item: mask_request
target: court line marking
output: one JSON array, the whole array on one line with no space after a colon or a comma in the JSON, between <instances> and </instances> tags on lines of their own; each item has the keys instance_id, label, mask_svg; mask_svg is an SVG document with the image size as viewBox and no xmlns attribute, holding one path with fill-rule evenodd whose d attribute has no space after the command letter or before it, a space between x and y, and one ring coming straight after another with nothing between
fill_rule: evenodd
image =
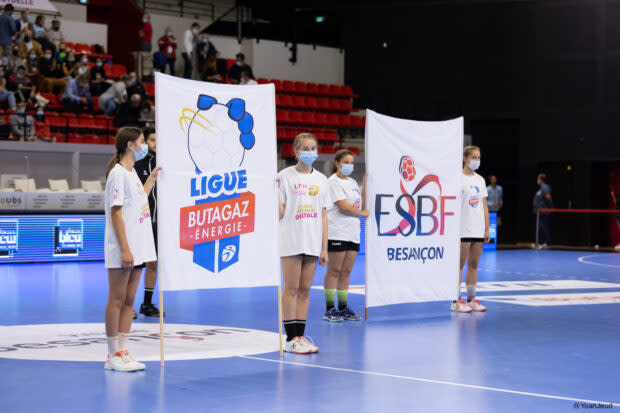
<instances>
[{"instance_id":1,"label":"court line marking","mask_svg":"<svg viewBox=\"0 0 620 413\"><path fill-rule=\"evenodd\" d=\"M620 403L614 402L605 402L583 399L568 397L543 394L506 389L475 385L446 381L398 375L383 373L326 366L295 362L251 356L237 356L241 358L263 361L266 361L274 363L294 365L308 367L319 368L329 370L370 375L374 376L387 377L413 381L447 385L472 389L493 391L498 392L544 398L577 402L601 404L616 406L620 406Z\"/></svg>"},{"instance_id":2,"label":"court line marking","mask_svg":"<svg viewBox=\"0 0 620 413\"><path fill-rule=\"evenodd\" d=\"M606 264L597 263L584 260L587 258L597 257L599 255L589 255L587 256L583 256L578 258L578 261L585 264L595 265L599 266L615 268L620 268L620 266L616 265Z\"/></svg>"}]
</instances>

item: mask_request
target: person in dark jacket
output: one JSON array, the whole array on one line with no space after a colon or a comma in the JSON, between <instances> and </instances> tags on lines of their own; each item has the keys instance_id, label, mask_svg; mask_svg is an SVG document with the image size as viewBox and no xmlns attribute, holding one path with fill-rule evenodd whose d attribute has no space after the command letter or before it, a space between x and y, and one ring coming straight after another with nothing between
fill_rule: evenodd
<instances>
[{"instance_id":1,"label":"person in dark jacket","mask_svg":"<svg viewBox=\"0 0 620 413\"><path fill-rule=\"evenodd\" d=\"M141 123L140 121L142 104L142 100L139 94L134 94L126 101L119 105L118 111L115 117L113 122L116 127L131 126L137 126Z\"/></svg>"},{"instance_id":2,"label":"person in dark jacket","mask_svg":"<svg viewBox=\"0 0 620 413\"><path fill-rule=\"evenodd\" d=\"M156 166L156 137L155 128L147 127L142 130L149 149L147 156L143 159L135 163L134 167L140 179L144 184ZM152 304L152 298L157 278L157 261L145 263L145 285L144 300L140 308L140 314L151 317L159 317L159 310L156 306ZM148 198L156 251L158 250L157 233L157 188L155 184ZM134 314L135 319L138 314Z\"/></svg>"},{"instance_id":3,"label":"person in dark jacket","mask_svg":"<svg viewBox=\"0 0 620 413\"><path fill-rule=\"evenodd\" d=\"M235 84L239 84L241 79L241 73L244 71L248 71L249 77L253 79L254 77L251 66L245 63L245 57L243 53L238 53L236 56L236 64L231 67L228 72L228 77L231 83Z\"/></svg>"},{"instance_id":4,"label":"person in dark jacket","mask_svg":"<svg viewBox=\"0 0 620 413\"><path fill-rule=\"evenodd\" d=\"M538 174L537 183L540 187L533 200L533 209L535 214L539 213L539 224L538 243L534 246L539 249L548 248L551 241L550 218L550 214L547 212L540 212L537 210L544 208L552 208L553 205L551 193L551 189L547 182L547 177L545 173Z\"/></svg>"}]
</instances>

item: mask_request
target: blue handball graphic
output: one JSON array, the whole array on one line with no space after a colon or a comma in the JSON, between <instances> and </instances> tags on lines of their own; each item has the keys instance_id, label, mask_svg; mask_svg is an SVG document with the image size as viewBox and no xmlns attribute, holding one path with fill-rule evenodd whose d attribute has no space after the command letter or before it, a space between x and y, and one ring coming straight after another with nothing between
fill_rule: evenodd
<instances>
[{"instance_id":1,"label":"blue handball graphic","mask_svg":"<svg viewBox=\"0 0 620 413\"><path fill-rule=\"evenodd\" d=\"M198 95L197 110L185 108L180 119L181 126L187 134L188 151L198 173L208 172L226 172L242 166L245 156L245 152L253 148L255 144L255 137L253 133L254 122L251 114L245 111L245 100L237 98L231 99L226 104L218 103L214 97L206 95Z\"/></svg>"}]
</instances>

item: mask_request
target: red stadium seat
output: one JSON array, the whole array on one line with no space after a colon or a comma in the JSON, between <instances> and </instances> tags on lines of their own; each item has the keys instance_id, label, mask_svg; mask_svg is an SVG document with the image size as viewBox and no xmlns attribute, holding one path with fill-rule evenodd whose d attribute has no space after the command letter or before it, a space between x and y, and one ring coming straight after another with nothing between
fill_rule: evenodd
<instances>
[{"instance_id":1,"label":"red stadium seat","mask_svg":"<svg viewBox=\"0 0 620 413\"><path fill-rule=\"evenodd\" d=\"M353 91L351 87L352 86L346 86L346 85L342 87L342 95L348 97L353 97L354 95Z\"/></svg>"},{"instance_id":2,"label":"red stadium seat","mask_svg":"<svg viewBox=\"0 0 620 413\"><path fill-rule=\"evenodd\" d=\"M327 125L327 113L317 112L315 114L315 123L318 125Z\"/></svg>"},{"instance_id":3,"label":"red stadium seat","mask_svg":"<svg viewBox=\"0 0 620 413\"><path fill-rule=\"evenodd\" d=\"M291 158L295 157L295 155L294 148L292 143L283 143L282 145L282 149L281 154L283 158Z\"/></svg>"},{"instance_id":4,"label":"red stadium seat","mask_svg":"<svg viewBox=\"0 0 620 413\"><path fill-rule=\"evenodd\" d=\"M279 80L274 79L270 82L273 83L275 87L277 92L282 92L283 90L282 82Z\"/></svg>"},{"instance_id":5,"label":"red stadium seat","mask_svg":"<svg viewBox=\"0 0 620 413\"><path fill-rule=\"evenodd\" d=\"M291 81L284 80L283 82L282 80L282 90L285 92L293 92L294 90L294 83Z\"/></svg>"},{"instance_id":6,"label":"red stadium seat","mask_svg":"<svg viewBox=\"0 0 620 413\"><path fill-rule=\"evenodd\" d=\"M329 141L340 141L339 136L336 130L329 130L329 131L325 133L325 139Z\"/></svg>"},{"instance_id":7,"label":"red stadium seat","mask_svg":"<svg viewBox=\"0 0 620 413\"><path fill-rule=\"evenodd\" d=\"M317 87L317 94L322 95L329 95L329 86L325 84L318 84Z\"/></svg>"},{"instance_id":8,"label":"red stadium seat","mask_svg":"<svg viewBox=\"0 0 620 413\"><path fill-rule=\"evenodd\" d=\"M318 92L317 84L315 83L307 83L306 86L306 94L312 95L316 95Z\"/></svg>"},{"instance_id":9,"label":"red stadium seat","mask_svg":"<svg viewBox=\"0 0 620 413\"><path fill-rule=\"evenodd\" d=\"M319 153L328 154L333 154L337 152L336 148L334 146L330 145L322 145L320 146L319 147Z\"/></svg>"},{"instance_id":10,"label":"red stadium seat","mask_svg":"<svg viewBox=\"0 0 620 413\"><path fill-rule=\"evenodd\" d=\"M361 152L359 148L354 146L353 146L346 148L355 154L357 156L361 155Z\"/></svg>"},{"instance_id":11,"label":"red stadium seat","mask_svg":"<svg viewBox=\"0 0 620 413\"><path fill-rule=\"evenodd\" d=\"M155 95L155 85L152 83L143 83L143 85L148 96L150 97L154 97Z\"/></svg>"},{"instance_id":12,"label":"red stadium seat","mask_svg":"<svg viewBox=\"0 0 620 413\"><path fill-rule=\"evenodd\" d=\"M68 49L70 50L74 50L75 45L73 45L75 44L71 42L67 42L65 43Z\"/></svg>"},{"instance_id":13,"label":"red stadium seat","mask_svg":"<svg viewBox=\"0 0 620 413\"><path fill-rule=\"evenodd\" d=\"M292 123L301 123L302 121L302 112L293 110L289 112L289 121Z\"/></svg>"},{"instance_id":14,"label":"red stadium seat","mask_svg":"<svg viewBox=\"0 0 620 413\"><path fill-rule=\"evenodd\" d=\"M333 113L329 113L328 115L327 113L326 123L327 125L332 126L338 126L339 124L339 119L338 114Z\"/></svg>"},{"instance_id":15,"label":"red stadium seat","mask_svg":"<svg viewBox=\"0 0 620 413\"><path fill-rule=\"evenodd\" d=\"M290 112L287 110L276 110L276 116L277 122L286 123L290 123Z\"/></svg>"},{"instance_id":16,"label":"red stadium seat","mask_svg":"<svg viewBox=\"0 0 620 413\"><path fill-rule=\"evenodd\" d=\"M342 90L341 86L337 85L330 85L329 88L329 95L334 96L342 96Z\"/></svg>"},{"instance_id":17,"label":"red stadium seat","mask_svg":"<svg viewBox=\"0 0 620 413\"><path fill-rule=\"evenodd\" d=\"M74 133L70 133L67 137L68 139L66 140L70 143L83 143L83 136L80 134Z\"/></svg>"},{"instance_id":18,"label":"red stadium seat","mask_svg":"<svg viewBox=\"0 0 620 413\"><path fill-rule=\"evenodd\" d=\"M282 97L285 95L276 94L276 107L283 107L284 105L282 103Z\"/></svg>"},{"instance_id":19,"label":"red stadium seat","mask_svg":"<svg viewBox=\"0 0 620 413\"><path fill-rule=\"evenodd\" d=\"M306 108L310 109L314 109L314 110L318 109L318 103L316 98L314 97L306 97L305 100Z\"/></svg>"},{"instance_id":20,"label":"red stadium seat","mask_svg":"<svg viewBox=\"0 0 620 413\"><path fill-rule=\"evenodd\" d=\"M46 114L46 118L48 121L50 126L53 127L59 127L66 128L67 126L67 118L65 117L55 116L51 116L51 112Z\"/></svg>"},{"instance_id":21,"label":"red stadium seat","mask_svg":"<svg viewBox=\"0 0 620 413\"><path fill-rule=\"evenodd\" d=\"M344 128L351 127L351 120L349 115L338 115L339 122L338 126Z\"/></svg>"},{"instance_id":22,"label":"red stadium seat","mask_svg":"<svg viewBox=\"0 0 620 413\"><path fill-rule=\"evenodd\" d=\"M339 99L331 98L329 99L328 100L328 109L334 111L338 111L340 110L340 106L341 104Z\"/></svg>"},{"instance_id":23,"label":"red stadium seat","mask_svg":"<svg viewBox=\"0 0 620 413\"><path fill-rule=\"evenodd\" d=\"M258 78L257 81L257 83L262 84L267 84L271 82L268 79L264 78Z\"/></svg>"},{"instance_id":24,"label":"red stadium seat","mask_svg":"<svg viewBox=\"0 0 620 413\"><path fill-rule=\"evenodd\" d=\"M319 97L318 99L317 97L317 106L319 110L328 110L330 107L328 98L323 97Z\"/></svg>"},{"instance_id":25,"label":"red stadium seat","mask_svg":"<svg viewBox=\"0 0 620 413\"><path fill-rule=\"evenodd\" d=\"M303 96L292 96L292 103L293 107L300 108L304 108L306 107L305 100Z\"/></svg>"},{"instance_id":26,"label":"red stadium seat","mask_svg":"<svg viewBox=\"0 0 620 413\"><path fill-rule=\"evenodd\" d=\"M302 123L304 124L308 124L310 125L315 124L316 120L315 119L315 112L311 112L305 111L306 112L302 112Z\"/></svg>"},{"instance_id":27,"label":"red stadium seat","mask_svg":"<svg viewBox=\"0 0 620 413\"><path fill-rule=\"evenodd\" d=\"M344 99L340 100L340 110L343 111L349 112L353 110L352 104L350 99Z\"/></svg>"},{"instance_id":28,"label":"red stadium seat","mask_svg":"<svg viewBox=\"0 0 620 413\"><path fill-rule=\"evenodd\" d=\"M294 84L294 90L296 93L305 94L307 93L307 89L306 84L305 82L297 81Z\"/></svg>"}]
</instances>

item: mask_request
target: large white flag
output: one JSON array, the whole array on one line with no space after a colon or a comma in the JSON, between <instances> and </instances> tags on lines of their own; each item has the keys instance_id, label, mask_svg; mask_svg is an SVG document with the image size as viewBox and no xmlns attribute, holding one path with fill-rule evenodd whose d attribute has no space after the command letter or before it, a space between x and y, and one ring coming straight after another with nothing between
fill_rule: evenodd
<instances>
[{"instance_id":1,"label":"large white flag","mask_svg":"<svg viewBox=\"0 0 620 413\"><path fill-rule=\"evenodd\" d=\"M402 303L453 299L459 290L460 220L460 191L463 139L463 118L440 122L421 122L394 118L367 111L366 122L366 165L368 173L366 196L371 214L367 222L366 274L368 307Z\"/></svg>"},{"instance_id":2,"label":"large white flag","mask_svg":"<svg viewBox=\"0 0 620 413\"><path fill-rule=\"evenodd\" d=\"M156 73L156 104L157 164L163 167L157 186L158 253L160 288L164 290L174 290L279 285L280 271L277 245L276 148L275 91L274 85L240 86L191 81Z\"/></svg>"}]
</instances>

